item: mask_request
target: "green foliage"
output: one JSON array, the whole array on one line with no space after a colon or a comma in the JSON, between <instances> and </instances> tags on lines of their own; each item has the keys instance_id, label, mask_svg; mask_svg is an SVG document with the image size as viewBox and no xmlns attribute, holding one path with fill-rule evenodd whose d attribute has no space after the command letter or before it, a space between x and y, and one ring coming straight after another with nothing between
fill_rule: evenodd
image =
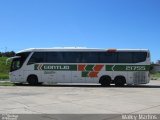
<instances>
[{"instance_id":1,"label":"green foliage","mask_svg":"<svg viewBox=\"0 0 160 120\"><path fill-rule=\"evenodd\" d=\"M4 79L2 80L6 79L9 79L9 77L8 73L0 73L0 79Z\"/></svg>"},{"instance_id":2,"label":"green foliage","mask_svg":"<svg viewBox=\"0 0 160 120\"><path fill-rule=\"evenodd\" d=\"M0 57L11 57L15 56L15 52L13 51L9 51L11 52L0 52Z\"/></svg>"},{"instance_id":3,"label":"green foliage","mask_svg":"<svg viewBox=\"0 0 160 120\"><path fill-rule=\"evenodd\" d=\"M158 73L153 73L152 76L157 77L159 77L160 79L160 72L156 72Z\"/></svg>"},{"instance_id":4,"label":"green foliage","mask_svg":"<svg viewBox=\"0 0 160 120\"><path fill-rule=\"evenodd\" d=\"M151 80L156 80L160 79L160 72L154 72L156 73L152 73L151 76Z\"/></svg>"},{"instance_id":5,"label":"green foliage","mask_svg":"<svg viewBox=\"0 0 160 120\"><path fill-rule=\"evenodd\" d=\"M15 86L15 84L10 82L0 82L0 86Z\"/></svg>"},{"instance_id":6,"label":"green foliage","mask_svg":"<svg viewBox=\"0 0 160 120\"><path fill-rule=\"evenodd\" d=\"M7 57L0 57L0 79L8 79L9 77L8 78L9 74L8 76L9 72L10 64L9 62L6 66L6 61Z\"/></svg>"}]
</instances>

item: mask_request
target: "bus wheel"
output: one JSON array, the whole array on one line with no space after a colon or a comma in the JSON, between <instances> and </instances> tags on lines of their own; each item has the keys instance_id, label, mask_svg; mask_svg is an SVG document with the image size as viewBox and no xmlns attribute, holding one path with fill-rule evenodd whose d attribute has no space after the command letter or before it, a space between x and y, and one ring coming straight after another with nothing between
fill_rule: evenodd
<instances>
[{"instance_id":1,"label":"bus wheel","mask_svg":"<svg viewBox=\"0 0 160 120\"><path fill-rule=\"evenodd\" d=\"M36 75L30 75L27 80L27 81L29 84L30 85L38 85L38 79Z\"/></svg>"},{"instance_id":2,"label":"bus wheel","mask_svg":"<svg viewBox=\"0 0 160 120\"><path fill-rule=\"evenodd\" d=\"M121 76L117 76L114 81L115 81L115 86L118 87L123 87L125 85L126 81L125 77Z\"/></svg>"},{"instance_id":3,"label":"bus wheel","mask_svg":"<svg viewBox=\"0 0 160 120\"><path fill-rule=\"evenodd\" d=\"M100 83L102 87L110 86L111 80L112 79L108 76L102 76L100 79L99 83Z\"/></svg>"}]
</instances>

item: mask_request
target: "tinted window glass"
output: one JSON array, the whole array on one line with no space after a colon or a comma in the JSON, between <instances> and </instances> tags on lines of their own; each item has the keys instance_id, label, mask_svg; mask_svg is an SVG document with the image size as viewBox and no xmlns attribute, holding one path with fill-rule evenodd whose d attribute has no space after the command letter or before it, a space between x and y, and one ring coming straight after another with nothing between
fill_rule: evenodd
<instances>
[{"instance_id":1,"label":"tinted window glass","mask_svg":"<svg viewBox=\"0 0 160 120\"><path fill-rule=\"evenodd\" d=\"M12 60L10 72L20 69L22 67L23 63L21 62L21 58L16 58Z\"/></svg>"},{"instance_id":2,"label":"tinted window glass","mask_svg":"<svg viewBox=\"0 0 160 120\"><path fill-rule=\"evenodd\" d=\"M99 61L99 53L97 52L83 52L82 62L85 63L98 63Z\"/></svg>"},{"instance_id":3,"label":"tinted window glass","mask_svg":"<svg viewBox=\"0 0 160 120\"><path fill-rule=\"evenodd\" d=\"M30 52L25 52L21 53L17 53L16 56L21 56L21 58L25 59L29 56Z\"/></svg>"},{"instance_id":4,"label":"tinted window glass","mask_svg":"<svg viewBox=\"0 0 160 120\"><path fill-rule=\"evenodd\" d=\"M147 56L147 52L134 52L133 54L134 56L133 61L134 63L143 62L145 61Z\"/></svg>"},{"instance_id":5,"label":"tinted window glass","mask_svg":"<svg viewBox=\"0 0 160 120\"><path fill-rule=\"evenodd\" d=\"M43 52L35 52L30 59L28 63L29 64L40 63L44 63L45 61L45 53Z\"/></svg>"},{"instance_id":6,"label":"tinted window glass","mask_svg":"<svg viewBox=\"0 0 160 120\"><path fill-rule=\"evenodd\" d=\"M133 59L132 52L118 52L118 63L133 63L133 60L132 57Z\"/></svg>"},{"instance_id":7,"label":"tinted window glass","mask_svg":"<svg viewBox=\"0 0 160 120\"><path fill-rule=\"evenodd\" d=\"M15 55L17 56L21 56L20 61L21 65L23 65L23 64L27 58L29 56L30 52L22 52L24 53L19 53Z\"/></svg>"},{"instance_id":8,"label":"tinted window glass","mask_svg":"<svg viewBox=\"0 0 160 120\"><path fill-rule=\"evenodd\" d=\"M80 52L63 52L63 62L66 63L81 63L82 59L82 53Z\"/></svg>"},{"instance_id":9,"label":"tinted window glass","mask_svg":"<svg viewBox=\"0 0 160 120\"><path fill-rule=\"evenodd\" d=\"M101 52L99 54L100 57L100 61L98 62L103 63L113 63L117 62L117 53Z\"/></svg>"},{"instance_id":10,"label":"tinted window glass","mask_svg":"<svg viewBox=\"0 0 160 120\"><path fill-rule=\"evenodd\" d=\"M45 63L43 62L50 63L136 63L145 61L147 56L147 52L113 52L115 53L109 52L37 52L33 54L28 63L28 64L41 63Z\"/></svg>"},{"instance_id":11,"label":"tinted window glass","mask_svg":"<svg viewBox=\"0 0 160 120\"><path fill-rule=\"evenodd\" d=\"M63 56L62 52L49 52L45 55L47 55L46 60L47 63L62 63L63 61Z\"/></svg>"}]
</instances>

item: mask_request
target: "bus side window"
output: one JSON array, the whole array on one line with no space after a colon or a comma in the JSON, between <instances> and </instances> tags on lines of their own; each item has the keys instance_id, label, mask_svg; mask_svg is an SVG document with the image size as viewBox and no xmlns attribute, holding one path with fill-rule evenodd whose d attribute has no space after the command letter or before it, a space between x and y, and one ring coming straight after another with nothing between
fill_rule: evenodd
<instances>
[{"instance_id":1,"label":"bus side window","mask_svg":"<svg viewBox=\"0 0 160 120\"><path fill-rule=\"evenodd\" d=\"M49 63L62 63L63 61L63 56L62 52L47 52L46 57L47 55L46 60L46 62Z\"/></svg>"},{"instance_id":2,"label":"bus side window","mask_svg":"<svg viewBox=\"0 0 160 120\"><path fill-rule=\"evenodd\" d=\"M83 52L82 62L85 63L99 63L99 54L96 52Z\"/></svg>"},{"instance_id":3,"label":"bus side window","mask_svg":"<svg viewBox=\"0 0 160 120\"><path fill-rule=\"evenodd\" d=\"M133 55L134 53L133 62L135 63L144 62L145 61L147 56L147 52L134 52Z\"/></svg>"},{"instance_id":4,"label":"bus side window","mask_svg":"<svg viewBox=\"0 0 160 120\"><path fill-rule=\"evenodd\" d=\"M99 63L116 63L117 61L117 52L114 53L110 52L100 52L99 55L100 59L99 57L100 60Z\"/></svg>"},{"instance_id":5,"label":"bus side window","mask_svg":"<svg viewBox=\"0 0 160 120\"><path fill-rule=\"evenodd\" d=\"M133 57L131 52L118 52L118 63L133 63Z\"/></svg>"},{"instance_id":6,"label":"bus side window","mask_svg":"<svg viewBox=\"0 0 160 120\"><path fill-rule=\"evenodd\" d=\"M38 63L44 63L45 57L43 52L35 52L31 57L27 65Z\"/></svg>"},{"instance_id":7,"label":"bus side window","mask_svg":"<svg viewBox=\"0 0 160 120\"><path fill-rule=\"evenodd\" d=\"M82 59L81 55L83 55L79 52L63 52L63 63L81 63L81 57Z\"/></svg>"}]
</instances>

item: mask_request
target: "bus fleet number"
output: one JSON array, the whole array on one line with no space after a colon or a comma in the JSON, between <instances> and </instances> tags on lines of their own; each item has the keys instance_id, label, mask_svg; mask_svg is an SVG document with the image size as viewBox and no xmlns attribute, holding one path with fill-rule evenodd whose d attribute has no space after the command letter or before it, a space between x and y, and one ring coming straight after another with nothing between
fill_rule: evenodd
<instances>
[{"instance_id":1,"label":"bus fleet number","mask_svg":"<svg viewBox=\"0 0 160 120\"><path fill-rule=\"evenodd\" d=\"M145 66L126 66L126 70L129 71L145 71Z\"/></svg>"}]
</instances>

